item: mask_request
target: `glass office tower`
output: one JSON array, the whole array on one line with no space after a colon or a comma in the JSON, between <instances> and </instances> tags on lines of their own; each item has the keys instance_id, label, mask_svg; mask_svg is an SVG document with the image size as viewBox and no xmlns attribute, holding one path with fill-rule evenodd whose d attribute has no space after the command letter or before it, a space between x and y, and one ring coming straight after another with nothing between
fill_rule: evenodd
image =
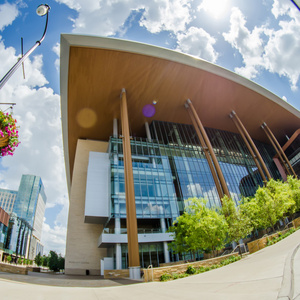
<instances>
[{"instance_id":1,"label":"glass office tower","mask_svg":"<svg viewBox=\"0 0 300 300\"><path fill-rule=\"evenodd\" d=\"M36 250L39 246L41 238L43 221L46 203L46 197L43 184L41 179L39 176L31 175L22 175L22 176L18 192L13 209L13 211L17 216L18 222L22 224L20 226L26 230L26 236L30 239L28 247L22 247L16 244L16 248L24 249L24 256L26 251L31 259L37 255ZM21 242L18 238L17 244ZM27 249L25 248L30 247Z\"/></svg>"},{"instance_id":2,"label":"glass office tower","mask_svg":"<svg viewBox=\"0 0 300 300\"><path fill-rule=\"evenodd\" d=\"M42 181L39 176L31 175L22 175L22 177L19 188L17 196L13 210L13 212L17 214L18 217L23 219L27 221L32 227L34 224L35 215L38 202L38 200L42 200L46 204L46 198Z\"/></svg>"}]
</instances>

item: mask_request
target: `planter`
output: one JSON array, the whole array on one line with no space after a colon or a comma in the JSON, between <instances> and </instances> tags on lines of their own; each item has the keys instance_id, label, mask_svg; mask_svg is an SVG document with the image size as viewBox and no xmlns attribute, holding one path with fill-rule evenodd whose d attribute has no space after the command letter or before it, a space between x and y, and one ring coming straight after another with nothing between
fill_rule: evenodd
<instances>
[{"instance_id":1,"label":"planter","mask_svg":"<svg viewBox=\"0 0 300 300\"><path fill-rule=\"evenodd\" d=\"M2 156L13 155L15 149L19 144L18 127L16 126L17 120L13 118L11 114L0 111L0 157Z\"/></svg>"},{"instance_id":2,"label":"planter","mask_svg":"<svg viewBox=\"0 0 300 300\"><path fill-rule=\"evenodd\" d=\"M0 137L0 148L8 146L9 138L9 136L7 135L3 137Z\"/></svg>"}]
</instances>

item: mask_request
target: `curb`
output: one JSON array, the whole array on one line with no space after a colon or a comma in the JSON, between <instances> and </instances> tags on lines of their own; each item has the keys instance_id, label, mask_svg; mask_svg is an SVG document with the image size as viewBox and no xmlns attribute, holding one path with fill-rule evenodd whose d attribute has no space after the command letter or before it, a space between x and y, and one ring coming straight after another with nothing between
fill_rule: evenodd
<instances>
[{"instance_id":1,"label":"curb","mask_svg":"<svg viewBox=\"0 0 300 300\"><path fill-rule=\"evenodd\" d=\"M284 267L282 284L277 299L280 300L291 300L293 299L294 289L294 258L296 254L300 247L299 243L292 252L290 252L286 259Z\"/></svg>"}]
</instances>

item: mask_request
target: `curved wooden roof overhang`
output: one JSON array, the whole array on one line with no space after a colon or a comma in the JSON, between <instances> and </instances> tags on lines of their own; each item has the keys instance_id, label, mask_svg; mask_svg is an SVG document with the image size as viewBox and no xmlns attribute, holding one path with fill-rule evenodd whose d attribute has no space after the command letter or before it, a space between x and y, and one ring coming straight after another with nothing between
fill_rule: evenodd
<instances>
[{"instance_id":1,"label":"curved wooden roof overhang","mask_svg":"<svg viewBox=\"0 0 300 300\"><path fill-rule=\"evenodd\" d=\"M279 141L283 142L286 135L291 136L300 126L300 112L275 95L254 83L234 73L202 60L174 51L138 43L115 39L63 34L61 38L61 97L63 132L67 176L69 187L75 156L77 139L87 139L107 141L112 134L113 126L113 118L120 118L120 94L122 88L126 88L131 132L138 136L144 133L144 121L160 120L181 123L192 124L184 107L185 100L190 98L204 126L236 132L237 130L229 117L229 113L234 109L253 138L263 141L268 142L266 137L260 126L265 121ZM153 100L157 100L155 116L151 118L144 118L142 111L144 105L151 104Z\"/></svg>"}]
</instances>

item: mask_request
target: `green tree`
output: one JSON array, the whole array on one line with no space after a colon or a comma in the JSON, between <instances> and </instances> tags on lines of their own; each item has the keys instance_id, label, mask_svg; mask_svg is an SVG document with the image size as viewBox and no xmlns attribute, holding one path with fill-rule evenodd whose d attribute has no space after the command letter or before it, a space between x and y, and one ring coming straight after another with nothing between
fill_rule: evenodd
<instances>
[{"instance_id":1,"label":"green tree","mask_svg":"<svg viewBox=\"0 0 300 300\"><path fill-rule=\"evenodd\" d=\"M9 263L11 263L12 259L11 255L8 255L10 256L6 256L8 257L6 258Z\"/></svg>"},{"instance_id":2,"label":"green tree","mask_svg":"<svg viewBox=\"0 0 300 300\"><path fill-rule=\"evenodd\" d=\"M292 211L291 209L291 214L293 214L295 212L299 212L300 210L300 180L292 176L288 176L287 179L287 186L289 187L290 195L291 199L294 201L294 205Z\"/></svg>"},{"instance_id":3,"label":"green tree","mask_svg":"<svg viewBox=\"0 0 300 300\"><path fill-rule=\"evenodd\" d=\"M41 266L43 261L42 262L42 257L39 252L34 259L34 263L35 262L37 266Z\"/></svg>"},{"instance_id":4,"label":"green tree","mask_svg":"<svg viewBox=\"0 0 300 300\"><path fill-rule=\"evenodd\" d=\"M48 257L45 255L43 255L42 258L42 265L43 267L47 267L48 265Z\"/></svg>"},{"instance_id":5,"label":"green tree","mask_svg":"<svg viewBox=\"0 0 300 300\"><path fill-rule=\"evenodd\" d=\"M65 258L60 255L58 257L58 266L59 270L64 270L65 268Z\"/></svg>"},{"instance_id":6,"label":"green tree","mask_svg":"<svg viewBox=\"0 0 300 300\"><path fill-rule=\"evenodd\" d=\"M275 231L275 227L276 222L282 218L286 213L290 211L293 206L295 205L295 201L291 197L290 190L287 183L285 183L271 179L265 187L259 187L255 194L255 201L257 201L258 210L258 214L260 218L260 225L265 228L270 227Z\"/></svg>"},{"instance_id":7,"label":"green tree","mask_svg":"<svg viewBox=\"0 0 300 300\"><path fill-rule=\"evenodd\" d=\"M59 271L58 260L58 256L56 252L54 251L50 251L48 258L48 265L49 269L55 272L58 272Z\"/></svg>"},{"instance_id":8,"label":"green tree","mask_svg":"<svg viewBox=\"0 0 300 300\"><path fill-rule=\"evenodd\" d=\"M207 200L194 198L188 200L189 205L185 209L184 213L175 221L173 226L169 228L169 232L174 232L174 240L171 244L172 249L177 252L190 251L194 254L197 250L212 251L215 255L215 251L223 248L225 242L228 226L223 215L219 213L215 209L211 209L206 206Z\"/></svg>"},{"instance_id":9,"label":"green tree","mask_svg":"<svg viewBox=\"0 0 300 300\"><path fill-rule=\"evenodd\" d=\"M228 231L227 231L229 243L235 241L238 245L240 239L242 239L252 232L253 227L247 213L239 206L236 206L234 201L230 198L228 196L224 196L222 200L222 206L221 211L224 216L228 226Z\"/></svg>"}]
</instances>

